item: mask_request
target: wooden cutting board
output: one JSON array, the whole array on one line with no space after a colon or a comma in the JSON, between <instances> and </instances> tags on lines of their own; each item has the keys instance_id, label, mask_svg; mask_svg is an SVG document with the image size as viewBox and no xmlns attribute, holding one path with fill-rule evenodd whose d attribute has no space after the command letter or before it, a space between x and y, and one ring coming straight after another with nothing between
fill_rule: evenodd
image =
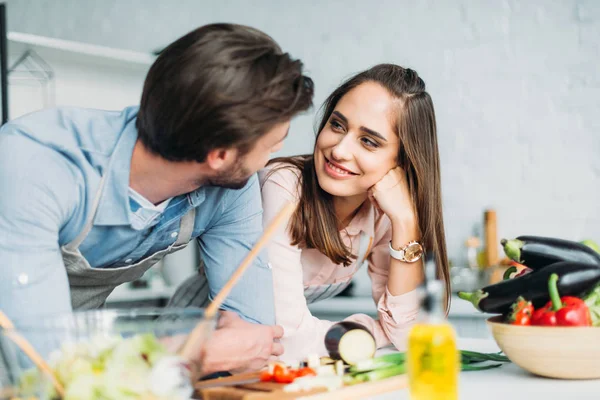
<instances>
[{"instance_id":1,"label":"wooden cutting board","mask_svg":"<svg viewBox=\"0 0 600 400\"><path fill-rule=\"evenodd\" d=\"M263 400L286 399L324 400L339 399L360 399L370 396L405 389L408 384L407 377L402 375L375 382L370 382L344 387L334 391L328 391L324 388L316 388L308 391L294 392L284 392L283 389L285 385L271 382L239 383L258 378L258 374L242 374L224 378L219 378L212 380L199 382L196 386L199 397L204 400Z\"/></svg>"}]
</instances>

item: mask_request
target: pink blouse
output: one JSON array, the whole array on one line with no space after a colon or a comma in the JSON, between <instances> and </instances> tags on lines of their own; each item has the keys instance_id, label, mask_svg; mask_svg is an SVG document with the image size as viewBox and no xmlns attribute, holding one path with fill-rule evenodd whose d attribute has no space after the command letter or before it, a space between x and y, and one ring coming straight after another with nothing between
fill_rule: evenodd
<instances>
[{"instance_id":1,"label":"pink blouse","mask_svg":"<svg viewBox=\"0 0 600 400\"><path fill-rule=\"evenodd\" d=\"M311 315L305 295L321 285L348 283L363 264L362 260L356 260L348 267L335 264L318 250L292 246L286 224L282 224L268 246L268 256L273 271L276 323L284 328L284 335L281 341L285 350L282 359L288 361L302 359L313 352L321 356L327 354L324 344L325 333L335 322L319 319ZM360 237L367 235L371 240L365 259L368 264L368 273L372 282L372 296L377 307L378 320L364 314L355 314L345 319L365 325L373 333L378 349L391 343L401 350L406 348L405 342L408 330L417 317L419 310L419 303L416 290L397 296L391 295L387 288L388 273L390 258L388 247L392 233L390 220L367 201L345 229L339 232L343 241L357 257ZM299 201L298 171L286 167L270 174L269 172L275 165L267 167L259 172L264 212L264 227L268 224L286 203Z\"/></svg>"}]
</instances>

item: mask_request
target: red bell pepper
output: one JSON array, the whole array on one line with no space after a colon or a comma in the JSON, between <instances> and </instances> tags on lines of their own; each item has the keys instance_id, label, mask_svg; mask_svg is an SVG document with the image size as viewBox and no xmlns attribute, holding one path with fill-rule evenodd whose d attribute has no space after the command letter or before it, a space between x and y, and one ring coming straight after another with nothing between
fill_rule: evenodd
<instances>
[{"instance_id":1,"label":"red bell pepper","mask_svg":"<svg viewBox=\"0 0 600 400\"><path fill-rule=\"evenodd\" d=\"M526 300L522 297L519 297L512 306L512 309L507 319L508 323L515 325L521 325L523 326L530 325L532 315L534 311L534 308L531 302Z\"/></svg>"},{"instance_id":2,"label":"red bell pepper","mask_svg":"<svg viewBox=\"0 0 600 400\"><path fill-rule=\"evenodd\" d=\"M568 296L559 297L557 285L558 278L558 274L552 274L549 279L548 285L550 300L544 307L535 311L531 320L531 325L550 326L591 326L591 317L589 309L583 300L576 297Z\"/></svg>"}]
</instances>

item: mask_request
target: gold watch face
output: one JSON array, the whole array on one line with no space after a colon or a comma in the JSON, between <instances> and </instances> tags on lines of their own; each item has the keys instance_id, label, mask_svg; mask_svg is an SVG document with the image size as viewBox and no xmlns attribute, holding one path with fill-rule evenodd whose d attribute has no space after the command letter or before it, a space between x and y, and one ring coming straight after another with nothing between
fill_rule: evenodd
<instances>
[{"instance_id":1,"label":"gold watch face","mask_svg":"<svg viewBox=\"0 0 600 400\"><path fill-rule=\"evenodd\" d=\"M414 262L420 259L423 254L423 249L422 247L419 243L415 242L411 242L413 243L409 243L405 249L404 256L407 262Z\"/></svg>"}]
</instances>

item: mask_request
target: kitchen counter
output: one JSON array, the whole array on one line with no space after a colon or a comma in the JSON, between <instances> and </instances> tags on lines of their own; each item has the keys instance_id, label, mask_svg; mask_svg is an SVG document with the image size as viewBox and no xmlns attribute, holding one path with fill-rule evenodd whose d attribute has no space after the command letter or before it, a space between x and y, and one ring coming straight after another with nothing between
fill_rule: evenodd
<instances>
[{"instance_id":1,"label":"kitchen counter","mask_svg":"<svg viewBox=\"0 0 600 400\"><path fill-rule=\"evenodd\" d=\"M362 313L376 317L376 309L374 301L371 297L335 297L315 303L309 305L309 308L313 314L318 314L332 312L350 314ZM486 319L489 315L484 314L475 309L473 305L453 295L451 299L451 307L449 317L469 317Z\"/></svg>"},{"instance_id":2,"label":"kitchen counter","mask_svg":"<svg viewBox=\"0 0 600 400\"><path fill-rule=\"evenodd\" d=\"M535 398L548 400L553 399L571 399L576 400L599 399L600 380L562 380L545 378L533 375L511 363L507 363L501 367L483 371L462 372L460 376L459 395L459 400L530 400ZM484 352L495 352L500 350L492 339L461 339L457 342L460 349ZM371 397L374 400L409 400L408 388L399 391ZM382 350L381 353L392 352L389 350Z\"/></svg>"}]
</instances>

